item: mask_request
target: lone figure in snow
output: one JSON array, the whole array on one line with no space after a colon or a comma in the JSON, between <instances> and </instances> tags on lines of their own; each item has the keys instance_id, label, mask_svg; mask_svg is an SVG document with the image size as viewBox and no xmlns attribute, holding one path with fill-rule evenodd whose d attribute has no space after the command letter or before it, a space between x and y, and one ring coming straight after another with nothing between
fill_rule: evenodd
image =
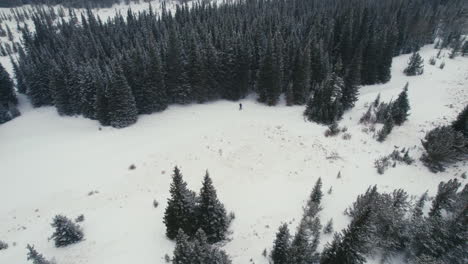
<instances>
[{"instance_id":1,"label":"lone figure in snow","mask_svg":"<svg viewBox=\"0 0 468 264\"><path fill-rule=\"evenodd\" d=\"M239 110L242 110L242 103L240 103L239 106Z\"/></svg>"}]
</instances>

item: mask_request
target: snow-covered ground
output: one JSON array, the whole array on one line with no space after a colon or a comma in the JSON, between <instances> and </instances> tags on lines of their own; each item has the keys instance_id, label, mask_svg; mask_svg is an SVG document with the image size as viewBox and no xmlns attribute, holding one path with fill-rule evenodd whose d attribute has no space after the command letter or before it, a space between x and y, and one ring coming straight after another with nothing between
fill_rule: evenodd
<instances>
[{"instance_id":1,"label":"snow-covered ground","mask_svg":"<svg viewBox=\"0 0 468 264\"><path fill-rule=\"evenodd\" d=\"M191 189L199 191L204 173L207 168L214 181L220 200L237 216L231 227L231 240L223 247L232 257L234 264L255 263L269 263L262 255L263 249L271 247L278 226L283 222L291 223L290 228L294 231L302 213L302 208L316 180L322 176L324 193L333 185L333 192L324 196L321 216L322 224L333 217L336 231L344 228L349 220L342 211L353 202L356 196L376 183L381 191L391 191L395 188L403 188L413 195L419 195L428 190L433 196L439 182L458 176L468 170L468 164L459 164L443 173L432 174L417 160L413 166L399 165L380 176L373 166L375 159L391 152L396 147L410 147L412 156L418 159L422 152L420 141L426 132L437 124L450 122L468 101L468 58L457 57L453 60L443 58L447 64L443 70L428 64L429 58L438 52L428 45L420 52L426 62L424 76L406 77L401 73L410 55L400 56L394 59L392 79L388 84L362 87L357 107L346 113L340 125L347 126L352 138L348 141L340 137L324 138L325 127L305 121L302 116L303 106L288 107L283 105L270 107L257 103L253 97L241 101L245 110L239 111L237 102L220 101L199 105L173 106L161 113L140 117L138 123L126 129L101 128L97 122L78 117L60 117L52 106L33 110L25 98L21 97L20 109L22 116L0 126L0 201L0 239L10 244L10 248L0 251L0 263L26 263L26 244L31 243L48 258L55 257L59 264L146 263L164 263L164 254L172 255L174 244L165 237L165 227L162 221L173 167L179 165ZM409 98L412 110L409 119L402 127L396 127L384 143L379 143L358 124L358 119L366 110L365 105L381 93L384 102L396 97L409 81ZM55 214L63 214L73 218L84 213L85 241L65 248L57 248L47 239L53 232L50 223ZM332 235L322 235L321 247L330 239ZM152 206L154 198L161 204L157 209ZM131 164L137 165L135 170L128 169ZM339 180L336 176L340 170L342 175ZM98 194L87 195L96 189Z\"/></svg>"}]
</instances>

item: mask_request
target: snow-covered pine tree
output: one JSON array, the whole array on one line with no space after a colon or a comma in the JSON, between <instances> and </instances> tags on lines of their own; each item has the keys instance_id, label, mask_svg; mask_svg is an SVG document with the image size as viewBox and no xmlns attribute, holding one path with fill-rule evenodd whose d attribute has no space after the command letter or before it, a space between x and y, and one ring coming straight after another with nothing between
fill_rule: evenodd
<instances>
[{"instance_id":1,"label":"snow-covered pine tree","mask_svg":"<svg viewBox=\"0 0 468 264\"><path fill-rule=\"evenodd\" d=\"M408 66L404 69L404 73L408 76L412 76L419 75L423 74L424 68L423 60L419 53L417 52L415 52L410 58L408 64Z\"/></svg>"},{"instance_id":2,"label":"snow-covered pine tree","mask_svg":"<svg viewBox=\"0 0 468 264\"><path fill-rule=\"evenodd\" d=\"M403 90L399 95L397 99L393 102L391 109L392 113L392 118L395 124L400 126L401 125L406 121L409 114L410 107L407 93L409 84L407 82Z\"/></svg>"},{"instance_id":3,"label":"snow-covered pine tree","mask_svg":"<svg viewBox=\"0 0 468 264\"><path fill-rule=\"evenodd\" d=\"M294 104L299 105L303 105L306 101L310 91L311 75L310 45L306 45L302 50L297 50L293 69L292 78L293 87L292 87L294 98Z\"/></svg>"},{"instance_id":4,"label":"snow-covered pine tree","mask_svg":"<svg viewBox=\"0 0 468 264\"><path fill-rule=\"evenodd\" d=\"M276 235L276 238L273 244L273 248L271 252L271 258L273 262L273 264L289 264L290 249L291 243L291 237L289 231L288 225L286 224L282 224L279 228L279 229Z\"/></svg>"},{"instance_id":5,"label":"snow-covered pine tree","mask_svg":"<svg viewBox=\"0 0 468 264\"><path fill-rule=\"evenodd\" d=\"M441 182L438 187L437 195L432 202L432 205L428 215L431 217L441 217L442 211L441 213L442 208L450 212L453 207L457 197L457 192L461 184L457 179L452 179L447 182Z\"/></svg>"},{"instance_id":6,"label":"snow-covered pine tree","mask_svg":"<svg viewBox=\"0 0 468 264\"><path fill-rule=\"evenodd\" d=\"M467 104L464 109L460 112L456 119L452 124L453 129L461 133L466 137L464 138L468 138L468 104Z\"/></svg>"},{"instance_id":7,"label":"snow-covered pine tree","mask_svg":"<svg viewBox=\"0 0 468 264\"><path fill-rule=\"evenodd\" d=\"M377 135L377 139L379 142L383 142L391 132L393 130L394 124L393 118L391 113L388 113L386 118L384 124L383 128L379 131Z\"/></svg>"},{"instance_id":8,"label":"snow-covered pine tree","mask_svg":"<svg viewBox=\"0 0 468 264\"><path fill-rule=\"evenodd\" d=\"M167 50L166 67L166 85L169 98L171 103L186 104L191 101L191 89L188 76L186 69L187 60L184 52L183 45L181 42L180 37L175 25L172 25L169 34L169 45Z\"/></svg>"},{"instance_id":9,"label":"snow-covered pine tree","mask_svg":"<svg viewBox=\"0 0 468 264\"><path fill-rule=\"evenodd\" d=\"M258 100L265 103L269 105L275 105L278 99L281 92L281 85L278 81L276 68L276 64L275 60L273 42L271 38L270 38L267 45L259 71L257 83L257 87L259 96Z\"/></svg>"},{"instance_id":10,"label":"snow-covered pine tree","mask_svg":"<svg viewBox=\"0 0 468 264\"><path fill-rule=\"evenodd\" d=\"M197 223L195 216L196 200L196 196L194 192L188 189L181 173L177 166L174 168L173 179L170 188L170 192L171 196L168 200L167 206L165 210L164 221L166 228L166 234L168 238L175 239L180 229L189 235L194 235Z\"/></svg>"},{"instance_id":11,"label":"snow-covered pine tree","mask_svg":"<svg viewBox=\"0 0 468 264\"><path fill-rule=\"evenodd\" d=\"M468 139L464 137L461 132L454 130L452 126L441 126L429 131L421 142L425 150L421 158L424 164L433 172L444 171L447 165L463 159L468 154Z\"/></svg>"},{"instance_id":12,"label":"snow-covered pine tree","mask_svg":"<svg viewBox=\"0 0 468 264\"><path fill-rule=\"evenodd\" d=\"M324 231L322 231L326 234L334 233L333 232L333 219L330 219L327 223L324 228Z\"/></svg>"},{"instance_id":13,"label":"snow-covered pine tree","mask_svg":"<svg viewBox=\"0 0 468 264\"><path fill-rule=\"evenodd\" d=\"M18 101L17 100L14 90L14 85L8 73L5 69L1 63L0 65L0 104L1 104L6 107L10 104L12 104L16 105Z\"/></svg>"},{"instance_id":14,"label":"snow-covered pine tree","mask_svg":"<svg viewBox=\"0 0 468 264\"><path fill-rule=\"evenodd\" d=\"M182 229L179 229L176 238L176 244L173 255L172 262L174 264L191 264L193 263L194 253L194 248L193 244L189 241L189 237L184 233Z\"/></svg>"},{"instance_id":15,"label":"snow-covered pine tree","mask_svg":"<svg viewBox=\"0 0 468 264\"><path fill-rule=\"evenodd\" d=\"M309 240L307 225L304 221L301 221L297 231L291 243L290 252L290 263L299 264L303 264L316 263L318 257L316 251L315 253L316 248L311 247L311 244Z\"/></svg>"},{"instance_id":16,"label":"snow-covered pine tree","mask_svg":"<svg viewBox=\"0 0 468 264\"><path fill-rule=\"evenodd\" d=\"M336 74L331 72L323 83L319 86L314 89L313 97L309 98L304 113L305 117L310 121L316 122L322 124L330 124L342 118L343 111L343 107L341 103L342 92L344 85L343 79Z\"/></svg>"},{"instance_id":17,"label":"snow-covered pine tree","mask_svg":"<svg viewBox=\"0 0 468 264\"><path fill-rule=\"evenodd\" d=\"M28 244L27 247L28 252L27 255L27 260L31 260L33 263L34 264L55 264L55 262L46 260L43 256L43 255L37 252L34 247Z\"/></svg>"},{"instance_id":18,"label":"snow-covered pine tree","mask_svg":"<svg viewBox=\"0 0 468 264\"><path fill-rule=\"evenodd\" d=\"M351 264L358 264L365 263L365 259L364 255L368 252L369 237L369 233L372 229L371 220L372 214L371 207L365 207L361 213L353 219L349 226L339 234L335 234L333 241L325 246L320 261L321 264L342 264L346 263Z\"/></svg>"},{"instance_id":19,"label":"snow-covered pine tree","mask_svg":"<svg viewBox=\"0 0 468 264\"><path fill-rule=\"evenodd\" d=\"M206 233L207 238L209 243L215 243L224 239L225 237L228 226L228 220L227 216L226 211L223 204L218 200L216 191L213 185L212 180L209 175L208 171L206 171L202 187L200 191L199 200L196 213L198 226L200 228Z\"/></svg>"},{"instance_id":20,"label":"snow-covered pine tree","mask_svg":"<svg viewBox=\"0 0 468 264\"><path fill-rule=\"evenodd\" d=\"M122 70L119 65L115 65L110 75L110 84L107 90L108 107L109 119L109 124L116 128L123 128L129 126L133 124L137 121L138 117L137 115L138 113L135 100L130 87L127 82Z\"/></svg>"},{"instance_id":21,"label":"snow-covered pine tree","mask_svg":"<svg viewBox=\"0 0 468 264\"><path fill-rule=\"evenodd\" d=\"M62 215L55 216L51 225L55 230L51 237L54 241L56 247L62 247L79 242L84 238L83 230L76 224L73 221Z\"/></svg>"},{"instance_id":22,"label":"snow-covered pine tree","mask_svg":"<svg viewBox=\"0 0 468 264\"><path fill-rule=\"evenodd\" d=\"M359 90L359 86L361 81L360 77L361 73L361 62L362 60L361 55L361 51L358 50L351 62L351 63L347 68L344 77L344 83L341 101L342 101L343 109L347 110L352 108L358 99Z\"/></svg>"}]
</instances>

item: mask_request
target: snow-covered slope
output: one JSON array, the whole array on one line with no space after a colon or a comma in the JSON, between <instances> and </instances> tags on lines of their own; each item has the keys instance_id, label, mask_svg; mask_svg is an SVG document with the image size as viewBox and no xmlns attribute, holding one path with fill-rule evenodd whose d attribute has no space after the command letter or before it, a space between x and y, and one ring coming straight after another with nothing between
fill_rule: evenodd
<instances>
[{"instance_id":1,"label":"snow-covered slope","mask_svg":"<svg viewBox=\"0 0 468 264\"><path fill-rule=\"evenodd\" d=\"M433 195L439 182L458 176L468 169L468 165L459 164L443 173L432 174L418 161L412 166L402 165L390 169L383 175L378 175L373 165L375 159L391 152L396 147L410 147L413 157L418 158L421 153L420 140L428 130L437 124L450 122L468 100L468 58L459 57L452 60L445 57L446 67L442 70L426 63L424 76L406 77L401 72L410 56L404 55L394 59L392 79L388 84L362 87L360 99L355 108L346 113L340 125L347 126L353 138L344 141L341 137L324 138L325 127L302 120L302 106L290 107L285 106L269 107L256 103L253 97L243 100L244 110L239 112L236 102L221 101L199 105L171 106L166 112L141 117L136 125L120 130L99 127L97 122L78 117L60 117L52 107L32 109L22 96L20 107L22 116L0 126L0 201L0 239L10 244L10 248L0 252L0 263L26 263L26 244L31 243L48 258L55 257L59 264L144 263L163 263L165 254L172 255L174 243L165 238L165 227L162 221L173 167L179 165L191 189L199 190L205 169L209 170L218 191L218 196L236 216L231 228L231 240L224 247L232 257L234 264L247 264L251 258L256 263L268 263L261 254L263 249L271 247L278 226L283 222L291 223L290 228L295 229L302 212L302 207L318 177L322 177L325 192L333 185L333 193L325 195L321 215L322 224L333 217L336 231L344 228L349 220L342 211L353 202L356 196L375 183L383 192L402 187L415 196L427 190ZM385 143L379 143L358 124L358 119L366 110L365 105L381 93L384 102L396 97L408 81L411 110L409 119L402 127L396 127ZM86 240L73 246L57 249L47 238L53 233L49 222L59 213L73 218L83 213L86 219L83 225ZM426 62L438 52L428 45L420 51ZM331 235L323 235L321 246L331 239ZM152 208L154 198L161 204L158 208ZM128 170L130 164L136 164L136 170ZM335 177L340 170L342 179ZM98 194L87 195L96 189Z\"/></svg>"}]
</instances>

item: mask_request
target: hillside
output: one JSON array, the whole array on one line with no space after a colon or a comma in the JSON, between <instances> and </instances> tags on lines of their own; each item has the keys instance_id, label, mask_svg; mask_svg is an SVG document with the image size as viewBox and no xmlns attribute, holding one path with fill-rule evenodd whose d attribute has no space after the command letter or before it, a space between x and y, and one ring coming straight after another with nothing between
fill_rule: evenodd
<instances>
[{"instance_id":1,"label":"hillside","mask_svg":"<svg viewBox=\"0 0 468 264\"><path fill-rule=\"evenodd\" d=\"M450 123L468 100L468 61L466 57L449 59L445 56L437 62L446 61L446 67L442 70L426 62L438 51L427 45L420 53L425 60L425 74L415 77L405 77L402 72L410 55L395 57L392 67L392 80L384 85L363 86L360 90L361 96L355 107L344 115L340 125L348 128L352 138L344 141L341 136L328 138L324 137L326 127L302 120L303 106L286 107L283 101L279 106L269 107L256 102L253 95L241 101L244 109L239 112L237 102L219 101L211 103L169 107L165 112L141 117L138 123L126 129L101 128L97 122L79 117L60 117L52 107L32 108L24 97L20 97L20 109L22 116L0 126L1 146L0 151L2 172L0 190L4 203L0 210L0 238L10 244L10 249L0 252L0 263L26 263L26 243L34 244L39 251L49 258L55 257L59 264L86 263L163 263L165 254L172 255L174 244L165 237L165 229L162 219L168 193L172 168L178 164L192 190L199 190L205 170L209 170L221 201L237 216L231 227L231 240L223 247L232 258L234 264L249 263L269 263L261 254L264 249L270 249L278 226L283 222L289 222L291 230L295 230L306 200L317 178L322 177L325 191L333 186L333 192L324 196L321 217L322 223L333 217L336 232L346 226L350 219L342 213L368 186L376 184L381 191L391 191L395 188L403 188L417 197L427 190L434 196L439 182L457 178L465 184L468 180L458 177L468 170L468 163L460 163L443 173L433 174L418 160L422 152L420 141L428 130L439 124ZM396 128L385 142L379 143L358 124L358 120L379 92L383 101L388 101L398 95L408 81L411 115L404 125ZM73 218L81 214L86 215L84 223L85 241L66 248L56 248L47 239L53 233L49 223L58 212ZM388 154L396 147L409 149L416 162L412 165L398 165L380 176L372 165L377 158ZM321 246L331 239L331 235L322 235ZM152 208L154 198L159 202L159 208ZM136 170L128 169L131 164L135 164ZM377 259L367 263L378 263ZM342 177L337 179L340 170Z\"/></svg>"}]
</instances>

